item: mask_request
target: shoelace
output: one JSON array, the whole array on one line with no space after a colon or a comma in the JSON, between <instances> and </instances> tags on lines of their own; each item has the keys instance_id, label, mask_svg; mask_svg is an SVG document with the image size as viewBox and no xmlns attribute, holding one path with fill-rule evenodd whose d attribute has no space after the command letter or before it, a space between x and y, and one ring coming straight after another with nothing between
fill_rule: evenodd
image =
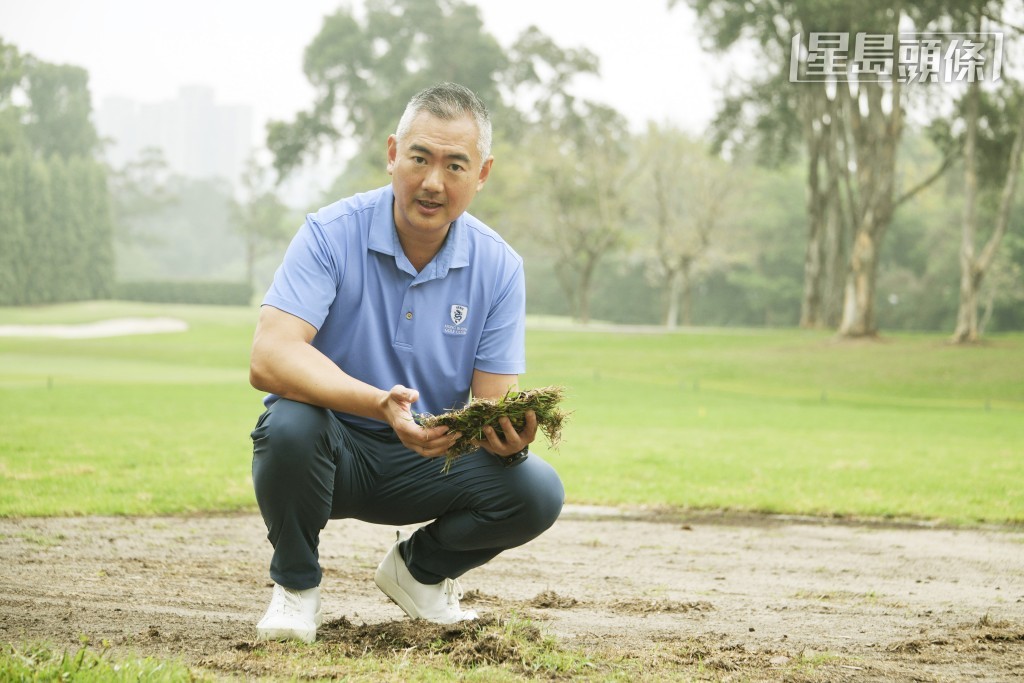
<instances>
[{"instance_id":1,"label":"shoelace","mask_svg":"<svg viewBox=\"0 0 1024 683\"><path fill-rule=\"evenodd\" d=\"M300 617L304 616L303 609L303 605L301 597L296 593L287 589L282 588L280 592L284 595L284 600L280 605L280 612L286 616L295 616Z\"/></svg>"},{"instance_id":2,"label":"shoelace","mask_svg":"<svg viewBox=\"0 0 1024 683\"><path fill-rule=\"evenodd\" d=\"M444 589L449 607L456 609L460 609L459 602L462 598L464 594L460 582L456 579L445 579Z\"/></svg>"}]
</instances>

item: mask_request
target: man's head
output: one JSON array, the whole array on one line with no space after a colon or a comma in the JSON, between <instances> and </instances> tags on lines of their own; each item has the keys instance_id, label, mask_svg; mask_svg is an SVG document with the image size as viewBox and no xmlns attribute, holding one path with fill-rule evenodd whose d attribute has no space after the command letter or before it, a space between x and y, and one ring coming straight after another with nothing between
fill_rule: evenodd
<instances>
[{"instance_id":1,"label":"man's head","mask_svg":"<svg viewBox=\"0 0 1024 683\"><path fill-rule=\"evenodd\" d=\"M473 91L459 84L444 82L424 90L413 96L407 105L396 130L395 137L400 140L408 133L413 121L422 111L442 120L453 120L468 116L472 117L478 129L477 147L481 161L490 158L492 139L492 127L489 113L486 107Z\"/></svg>"},{"instance_id":2,"label":"man's head","mask_svg":"<svg viewBox=\"0 0 1024 683\"><path fill-rule=\"evenodd\" d=\"M474 93L460 85L444 83L419 93L409 102L395 134L388 137L387 169L392 178L395 223L404 247L411 238L424 245L437 244L444 239L449 225L465 211L488 177L493 160L490 154L491 126L487 110Z\"/></svg>"}]
</instances>

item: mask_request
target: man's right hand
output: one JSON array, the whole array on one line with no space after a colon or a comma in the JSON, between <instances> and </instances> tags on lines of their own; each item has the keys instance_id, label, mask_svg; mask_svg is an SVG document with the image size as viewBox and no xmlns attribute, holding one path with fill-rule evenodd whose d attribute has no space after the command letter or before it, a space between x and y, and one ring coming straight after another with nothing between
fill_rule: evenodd
<instances>
[{"instance_id":1,"label":"man's right hand","mask_svg":"<svg viewBox=\"0 0 1024 683\"><path fill-rule=\"evenodd\" d=\"M397 384L381 398L380 407L387 423L391 426L402 443L409 449L426 457L434 457L443 456L447 451L462 435L457 432L450 432L448 427L443 426L427 429L416 423L411 410L411 405L419 399L418 391Z\"/></svg>"}]
</instances>

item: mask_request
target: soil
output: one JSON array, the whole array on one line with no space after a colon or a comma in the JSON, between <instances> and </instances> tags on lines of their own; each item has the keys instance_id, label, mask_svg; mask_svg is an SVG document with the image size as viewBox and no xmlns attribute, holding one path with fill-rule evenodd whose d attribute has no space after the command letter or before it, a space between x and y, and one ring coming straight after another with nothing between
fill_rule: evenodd
<instances>
[{"instance_id":1,"label":"soil","mask_svg":"<svg viewBox=\"0 0 1024 683\"><path fill-rule=\"evenodd\" d=\"M760 516L570 507L547 534L462 577L466 604L480 612L484 625L519 623L527 640L553 640L558 648L590 658L592 679L814 681L1024 681L1024 530L1000 528L958 529ZM256 644L254 627L271 595L266 569L270 553L261 518L247 515L151 518L0 518L0 641L17 644L43 642L73 651L85 636L97 649L103 642L112 657L144 655L180 659L197 672L239 678L318 675L293 656L300 644ZM372 573L394 538L394 529L347 520L331 522L320 538L325 618L316 645L344 655L400 656L416 650L442 652L456 665L499 663L524 677L558 677L544 669L519 670L516 648L483 641L480 628L434 626L409 620L373 585Z\"/></svg>"}]
</instances>

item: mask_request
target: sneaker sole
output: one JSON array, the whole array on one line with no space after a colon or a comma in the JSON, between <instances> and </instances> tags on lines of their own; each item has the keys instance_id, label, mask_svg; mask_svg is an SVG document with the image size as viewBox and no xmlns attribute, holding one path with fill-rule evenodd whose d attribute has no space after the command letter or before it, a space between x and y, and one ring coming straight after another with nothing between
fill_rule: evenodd
<instances>
[{"instance_id":1,"label":"sneaker sole","mask_svg":"<svg viewBox=\"0 0 1024 683\"><path fill-rule=\"evenodd\" d=\"M411 598L386 572L379 571L375 574L374 581L377 586L390 600L404 611L412 619L423 619L432 623L449 625L469 621L474 621L479 618L475 611L467 610L463 612L463 618L451 620L440 620L420 615L414 610L405 606L402 601L406 601L411 605L415 604Z\"/></svg>"},{"instance_id":2,"label":"sneaker sole","mask_svg":"<svg viewBox=\"0 0 1024 683\"><path fill-rule=\"evenodd\" d=\"M261 628L257 625L257 641L279 641L296 640L307 643L315 642L317 629L322 625L322 610L316 613L314 619L315 627L312 629L299 630L301 629L271 628Z\"/></svg>"},{"instance_id":3,"label":"sneaker sole","mask_svg":"<svg viewBox=\"0 0 1024 683\"><path fill-rule=\"evenodd\" d=\"M316 630L308 631L301 631L289 629L257 629L257 641L284 641L295 640L307 643L311 643L315 642L316 634Z\"/></svg>"},{"instance_id":4,"label":"sneaker sole","mask_svg":"<svg viewBox=\"0 0 1024 683\"><path fill-rule=\"evenodd\" d=\"M414 603L405 591L384 572L378 571L375 575L374 580L376 585L390 600L404 611L410 618L423 618L412 609L403 604L403 600L411 605Z\"/></svg>"}]
</instances>

